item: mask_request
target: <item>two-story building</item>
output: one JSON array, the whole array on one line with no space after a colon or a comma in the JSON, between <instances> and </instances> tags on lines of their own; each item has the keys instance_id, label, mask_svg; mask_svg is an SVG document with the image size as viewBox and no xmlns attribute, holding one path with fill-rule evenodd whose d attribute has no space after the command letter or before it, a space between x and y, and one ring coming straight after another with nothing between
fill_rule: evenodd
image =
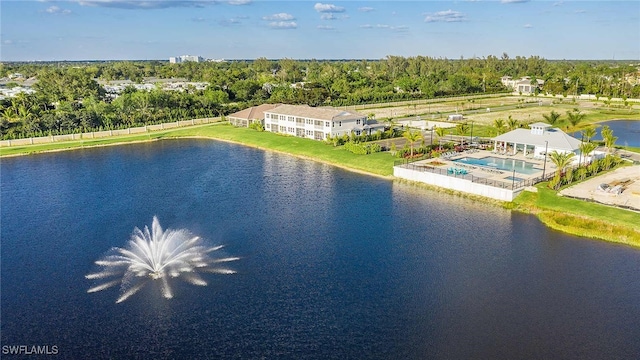
<instances>
[{"instance_id":1,"label":"two-story building","mask_svg":"<svg viewBox=\"0 0 640 360\"><path fill-rule=\"evenodd\" d=\"M375 132L384 130L384 124L368 123L367 116L359 113L331 108L319 107L311 107L307 105L281 105L269 110L264 110L264 126L266 131L319 140L324 140L330 137L334 137L353 134L357 135L366 134L371 134Z\"/></svg>"}]
</instances>

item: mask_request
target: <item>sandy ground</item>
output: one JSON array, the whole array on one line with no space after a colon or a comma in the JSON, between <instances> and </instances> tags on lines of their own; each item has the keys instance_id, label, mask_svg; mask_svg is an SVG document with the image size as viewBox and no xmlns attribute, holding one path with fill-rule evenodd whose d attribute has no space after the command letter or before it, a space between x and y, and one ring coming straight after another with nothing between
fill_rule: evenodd
<instances>
[{"instance_id":1,"label":"sandy ground","mask_svg":"<svg viewBox=\"0 0 640 360\"><path fill-rule=\"evenodd\" d=\"M561 191L561 194L575 197L594 200L601 203L619 206L630 207L640 211L640 164L633 166L620 168L612 172L593 178L574 186L568 188ZM599 184L605 183L613 186L625 182L623 193L617 195L597 190Z\"/></svg>"}]
</instances>

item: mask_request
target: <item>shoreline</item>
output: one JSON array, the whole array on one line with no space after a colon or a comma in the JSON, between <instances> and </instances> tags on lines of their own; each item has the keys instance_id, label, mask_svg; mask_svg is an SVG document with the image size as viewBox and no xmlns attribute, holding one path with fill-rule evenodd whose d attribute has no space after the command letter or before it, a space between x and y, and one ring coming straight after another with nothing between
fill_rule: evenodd
<instances>
[{"instance_id":1,"label":"shoreline","mask_svg":"<svg viewBox=\"0 0 640 360\"><path fill-rule=\"evenodd\" d=\"M396 178L392 175L378 174L339 163L311 156L298 154L269 147L215 136L210 134L206 135L172 135L172 131L155 134L147 139L136 139L117 141L105 144L99 144L87 145L67 143L71 146L55 149L51 149L28 153L20 153L5 155L0 155L0 157L14 157L100 147L115 146L140 143L149 143L162 140L198 139L219 141L287 155L328 165L356 173L391 181L412 184L428 190L440 193L444 192L450 195L461 197L480 202L493 206L498 206L508 210L533 215L547 227L567 234L640 248L640 231L631 226L612 225L599 219L568 211L559 211L542 207L535 203L536 200L504 202L483 198L469 194L454 191ZM586 228L564 224L553 220L557 218L566 222L576 221L588 227ZM606 225L609 230L605 234L600 231ZM621 238L618 233L624 234Z\"/></svg>"},{"instance_id":2,"label":"shoreline","mask_svg":"<svg viewBox=\"0 0 640 360\"><path fill-rule=\"evenodd\" d=\"M301 159L308 160L320 163L337 167L349 171L361 174L388 180L395 180L396 178L391 175L385 175L377 174L358 169L352 168L345 165L303 155L290 153L285 151L251 144L248 144L228 139L215 138L206 136L182 136L178 138L157 139L160 140L169 140L192 139L199 139L219 141L232 144L250 147L255 149L283 154L295 157Z\"/></svg>"}]
</instances>

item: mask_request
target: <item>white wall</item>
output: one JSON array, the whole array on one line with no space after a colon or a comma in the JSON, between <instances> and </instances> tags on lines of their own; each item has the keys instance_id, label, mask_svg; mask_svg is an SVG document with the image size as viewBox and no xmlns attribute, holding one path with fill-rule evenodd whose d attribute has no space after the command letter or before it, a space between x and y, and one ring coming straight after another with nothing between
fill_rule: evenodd
<instances>
[{"instance_id":1,"label":"white wall","mask_svg":"<svg viewBox=\"0 0 640 360\"><path fill-rule=\"evenodd\" d=\"M510 189L505 189L482 184L474 183L467 179L452 176L442 175L425 171L417 171L405 168L397 165L394 169L394 176L400 178L423 183L462 192L508 202L512 201L521 189L514 192Z\"/></svg>"}]
</instances>

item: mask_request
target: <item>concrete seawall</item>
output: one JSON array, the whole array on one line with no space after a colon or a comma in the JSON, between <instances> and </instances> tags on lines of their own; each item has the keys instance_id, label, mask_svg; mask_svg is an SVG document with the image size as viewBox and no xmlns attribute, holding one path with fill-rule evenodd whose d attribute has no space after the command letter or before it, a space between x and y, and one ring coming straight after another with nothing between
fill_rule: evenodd
<instances>
[{"instance_id":1,"label":"concrete seawall","mask_svg":"<svg viewBox=\"0 0 640 360\"><path fill-rule=\"evenodd\" d=\"M522 189L522 188L514 190L505 188L496 187L480 183L476 183L466 179L457 177L449 176L431 172L416 171L402 166L394 166L394 176L400 178L423 183L439 187L462 192L485 197L508 202L511 202Z\"/></svg>"}]
</instances>

